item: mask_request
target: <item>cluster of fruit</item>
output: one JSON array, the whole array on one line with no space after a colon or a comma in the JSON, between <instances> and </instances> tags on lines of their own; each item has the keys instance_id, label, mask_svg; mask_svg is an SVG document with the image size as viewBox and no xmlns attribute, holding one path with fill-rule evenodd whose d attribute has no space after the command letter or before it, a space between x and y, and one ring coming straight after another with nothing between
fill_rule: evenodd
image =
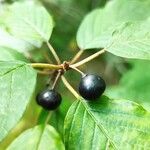
<instances>
[{"instance_id":1,"label":"cluster of fruit","mask_svg":"<svg viewBox=\"0 0 150 150\"><path fill-rule=\"evenodd\" d=\"M79 85L79 92L82 97L86 100L94 100L98 98L102 95L105 90L106 86L105 82L100 76L91 74L87 74L82 77L80 82ZM61 96L58 92L53 89L46 89L37 95L36 99L37 103L45 109L48 110L53 110L57 108L61 103L62 99Z\"/></svg>"}]
</instances>

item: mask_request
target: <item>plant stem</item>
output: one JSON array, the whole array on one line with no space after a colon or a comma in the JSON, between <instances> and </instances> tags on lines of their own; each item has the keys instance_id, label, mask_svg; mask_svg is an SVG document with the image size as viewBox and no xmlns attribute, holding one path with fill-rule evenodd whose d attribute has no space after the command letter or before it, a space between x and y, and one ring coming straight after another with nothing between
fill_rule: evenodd
<instances>
[{"instance_id":1,"label":"plant stem","mask_svg":"<svg viewBox=\"0 0 150 150\"><path fill-rule=\"evenodd\" d=\"M69 66L75 68L80 66L92 60L100 55L105 52L105 49L103 49L90 56L84 59L77 63L71 65Z\"/></svg>"},{"instance_id":2,"label":"plant stem","mask_svg":"<svg viewBox=\"0 0 150 150\"><path fill-rule=\"evenodd\" d=\"M48 41L46 42L48 47L53 55L58 64L61 64L61 62L56 52L50 43Z\"/></svg>"},{"instance_id":3,"label":"plant stem","mask_svg":"<svg viewBox=\"0 0 150 150\"><path fill-rule=\"evenodd\" d=\"M43 75L48 75L52 74L52 72L43 70L37 70L37 73Z\"/></svg>"},{"instance_id":4,"label":"plant stem","mask_svg":"<svg viewBox=\"0 0 150 150\"><path fill-rule=\"evenodd\" d=\"M52 115L52 111L50 111L47 116L45 121L45 125L46 127L46 123L47 125Z\"/></svg>"},{"instance_id":5,"label":"plant stem","mask_svg":"<svg viewBox=\"0 0 150 150\"><path fill-rule=\"evenodd\" d=\"M50 69L63 69L63 66L61 65L48 64L40 63L31 63L30 65L34 68L39 68L44 69L44 68L52 70Z\"/></svg>"},{"instance_id":6,"label":"plant stem","mask_svg":"<svg viewBox=\"0 0 150 150\"><path fill-rule=\"evenodd\" d=\"M83 76L85 75L82 71L77 68L71 66L68 68L70 68L78 72Z\"/></svg>"},{"instance_id":7,"label":"plant stem","mask_svg":"<svg viewBox=\"0 0 150 150\"><path fill-rule=\"evenodd\" d=\"M60 77L62 73L61 71L58 71L57 75L51 88L52 89L54 89L58 81L58 80Z\"/></svg>"},{"instance_id":8,"label":"plant stem","mask_svg":"<svg viewBox=\"0 0 150 150\"><path fill-rule=\"evenodd\" d=\"M79 51L73 58L70 63L71 64L75 63L81 56L83 54L84 50L79 50Z\"/></svg>"},{"instance_id":9,"label":"plant stem","mask_svg":"<svg viewBox=\"0 0 150 150\"><path fill-rule=\"evenodd\" d=\"M39 136L38 142L37 143L36 150L40 149L39 148L40 143L45 129L47 124L48 124L49 121L52 115L52 114L51 110L46 117L42 125L42 130Z\"/></svg>"},{"instance_id":10,"label":"plant stem","mask_svg":"<svg viewBox=\"0 0 150 150\"><path fill-rule=\"evenodd\" d=\"M71 93L78 99L80 99L80 96L70 84L62 74L61 78L64 84Z\"/></svg>"}]
</instances>

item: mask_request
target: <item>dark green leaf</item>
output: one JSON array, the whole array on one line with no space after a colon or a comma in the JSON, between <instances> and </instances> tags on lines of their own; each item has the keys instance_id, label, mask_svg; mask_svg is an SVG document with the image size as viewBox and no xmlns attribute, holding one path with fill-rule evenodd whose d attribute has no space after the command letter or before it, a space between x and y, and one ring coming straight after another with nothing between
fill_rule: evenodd
<instances>
[{"instance_id":1,"label":"dark green leaf","mask_svg":"<svg viewBox=\"0 0 150 150\"><path fill-rule=\"evenodd\" d=\"M149 142L150 136L150 113L146 111L143 107L134 102L123 100L112 100L108 98L103 96L98 101L92 102L86 102L83 100L76 101L70 108L66 117L65 122L65 128L64 126L65 132L64 136L66 147L66 149L77 150L85 149L88 150L111 149L117 149L126 150L141 149L148 150L150 146L150 140Z\"/></svg>"}]
</instances>

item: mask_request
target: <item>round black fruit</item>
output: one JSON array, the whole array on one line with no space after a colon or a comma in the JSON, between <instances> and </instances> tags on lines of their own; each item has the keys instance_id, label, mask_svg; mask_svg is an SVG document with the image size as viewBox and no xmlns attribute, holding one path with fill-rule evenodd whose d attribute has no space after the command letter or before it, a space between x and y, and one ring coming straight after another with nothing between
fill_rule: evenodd
<instances>
[{"instance_id":1,"label":"round black fruit","mask_svg":"<svg viewBox=\"0 0 150 150\"><path fill-rule=\"evenodd\" d=\"M45 109L48 110L53 110L57 108L61 103L61 101L62 99L60 94L54 90L51 90L47 89L43 91L37 95L36 99L37 103Z\"/></svg>"},{"instance_id":2,"label":"round black fruit","mask_svg":"<svg viewBox=\"0 0 150 150\"><path fill-rule=\"evenodd\" d=\"M106 86L105 82L100 76L91 74L86 74L88 75L83 76L80 82L79 87L79 92L81 96L87 100L93 100L98 98L102 95L105 90Z\"/></svg>"}]
</instances>

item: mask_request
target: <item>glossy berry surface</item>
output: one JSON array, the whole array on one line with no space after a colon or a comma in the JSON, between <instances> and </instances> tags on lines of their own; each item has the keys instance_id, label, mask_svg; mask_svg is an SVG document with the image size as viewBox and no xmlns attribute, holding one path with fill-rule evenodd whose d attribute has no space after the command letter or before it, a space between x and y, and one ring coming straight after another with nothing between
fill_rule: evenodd
<instances>
[{"instance_id":1,"label":"glossy berry surface","mask_svg":"<svg viewBox=\"0 0 150 150\"><path fill-rule=\"evenodd\" d=\"M100 76L91 74L88 74L83 77L82 78L79 84L79 92L82 97L87 100L93 100L98 98L102 95L105 90L106 86L105 82Z\"/></svg>"},{"instance_id":2,"label":"glossy berry surface","mask_svg":"<svg viewBox=\"0 0 150 150\"><path fill-rule=\"evenodd\" d=\"M45 109L48 110L53 110L57 108L61 103L61 101L62 99L60 94L54 90L50 90L48 89L46 90L45 90L38 94L36 98L37 103Z\"/></svg>"}]
</instances>

